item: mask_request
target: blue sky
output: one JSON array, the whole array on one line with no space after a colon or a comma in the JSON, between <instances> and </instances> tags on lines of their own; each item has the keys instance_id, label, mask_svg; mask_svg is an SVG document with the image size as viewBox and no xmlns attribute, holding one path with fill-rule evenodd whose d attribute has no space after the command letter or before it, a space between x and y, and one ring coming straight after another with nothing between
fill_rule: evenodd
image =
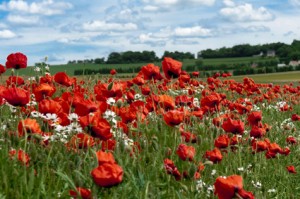
<instances>
[{"instance_id":1,"label":"blue sky","mask_svg":"<svg viewBox=\"0 0 300 199\"><path fill-rule=\"evenodd\" d=\"M5 64L7 55L13 52L22 52L28 56L30 65L40 61L48 55L50 64L65 63L69 60L88 59L99 57L107 57L109 53L115 51L120 52L130 50L136 51L153 50L160 57L165 50L172 51L188 51L194 53L204 49L210 48L214 49L239 44L261 44L273 42L281 42L290 43L295 39L300 39L300 0L166 0L35 0L8 0L0 2L0 63Z\"/></svg>"}]
</instances>

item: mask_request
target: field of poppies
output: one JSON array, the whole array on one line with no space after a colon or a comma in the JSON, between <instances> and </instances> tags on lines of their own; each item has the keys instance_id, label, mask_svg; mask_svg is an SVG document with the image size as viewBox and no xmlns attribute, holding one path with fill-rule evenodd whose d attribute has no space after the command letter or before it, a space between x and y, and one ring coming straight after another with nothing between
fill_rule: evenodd
<instances>
[{"instance_id":1,"label":"field of poppies","mask_svg":"<svg viewBox=\"0 0 300 199\"><path fill-rule=\"evenodd\" d=\"M17 73L27 66L27 56L21 53L13 53L8 56L5 65L0 65L0 74L4 73L6 69L12 68L12 74L0 83L0 198L135 198L217 198L222 199L241 198L246 199L259 198L300 198L300 183L299 179L300 163L300 104L300 82L281 85L256 83L250 78L245 77L241 83L232 80L229 73L217 74L206 79L198 79L199 73L194 71L191 75L182 70L182 63L167 57L162 61L162 68L151 64L145 65L133 79L127 80L115 78L117 71L112 70L110 76L86 77L81 81L60 71L52 76L47 65L35 69L36 75L25 79Z\"/></svg>"}]
</instances>

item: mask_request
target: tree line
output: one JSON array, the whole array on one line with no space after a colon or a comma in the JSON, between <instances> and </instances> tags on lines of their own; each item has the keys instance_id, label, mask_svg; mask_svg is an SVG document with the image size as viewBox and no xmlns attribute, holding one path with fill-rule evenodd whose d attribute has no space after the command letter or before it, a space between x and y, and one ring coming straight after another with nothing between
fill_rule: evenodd
<instances>
[{"instance_id":1,"label":"tree line","mask_svg":"<svg viewBox=\"0 0 300 199\"><path fill-rule=\"evenodd\" d=\"M195 55L189 52L184 52L174 51L176 52L165 51L162 57L158 57L154 51L126 51L124 52L111 52L108 56L108 57L106 61L104 57L100 58L91 59L79 60L74 60L68 61L68 64L83 64L87 63L100 64L118 64L139 63L150 63L162 61L163 57L170 57L177 60L191 59L195 59Z\"/></svg>"},{"instance_id":2,"label":"tree line","mask_svg":"<svg viewBox=\"0 0 300 199\"><path fill-rule=\"evenodd\" d=\"M224 47L217 49L208 49L198 52L198 58L219 58L238 57L261 56L267 56L267 51L274 51L276 55L280 60L280 62L288 63L288 61L293 60L300 60L300 40L294 40L290 45L280 42L258 45L242 44L236 45L232 47ZM68 62L68 64L84 64L88 63L99 64L115 64L138 63L150 63L157 62L161 61L164 57L170 57L177 60L182 61L185 59L196 59L194 54L190 52L181 52L177 51L171 52L166 50L161 57L158 57L154 51L126 51L124 52L111 52L106 59L104 57L92 59L78 60L73 60Z\"/></svg>"},{"instance_id":3,"label":"tree line","mask_svg":"<svg viewBox=\"0 0 300 199\"><path fill-rule=\"evenodd\" d=\"M275 52L277 57L278 57L282 60L280 61L286 62L292 60L299 60L300 58L300 40L295 40L290 44L291 45L280 42L266 44L260 45L256 45L244 44L236 45L232 47L224 47L217 49L209 49L203 50L198 53L198 57L207 58L217 58L238 57L261 56L267 56L267 52L271 50Z\"/></svg>"}]
</instances>

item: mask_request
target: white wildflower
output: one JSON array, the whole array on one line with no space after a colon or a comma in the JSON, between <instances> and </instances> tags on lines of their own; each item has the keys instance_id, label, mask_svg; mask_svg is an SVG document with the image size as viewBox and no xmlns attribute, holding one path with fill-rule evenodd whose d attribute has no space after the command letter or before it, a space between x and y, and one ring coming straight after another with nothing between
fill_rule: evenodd
<instances>
[{"instance_id":1,"label":"white wildflower","mask_svg":"<svg viewBox=\"0 0 300 199\"><path fill-rule=\"evenodd\" d=\"M116 101L115 100L114 98L108 98L106 102L108 105L114 105Z\"/></svg>"},{"instance_id":2,"label":"white wildflower","mask_svg":"<svg viewBox=\"0 0 300 199\"><path fill-rule=\"evenodd\" d=\"M252 181L253 186L259 189L263 186L262 185L261 182L257 181L257 182Z\"/></svg>"},{"instance_id":3,"label":"white wildflower","mask_svg":"<svg viewBox=\"0 0 300 199\"><path fill-rule=\"evenodd\" d=\"M75 122L71 123L70 125L66 126L66 131L69 132L75 132L79 133L83 131L82 127L77 123Z\"/></svg>"},{"instance_id":4,"label":"white wildflower","mask_svg":"<svg viewBox=\"0 0 300 199\"><path fill-rule=\"evenodd\" d=\"M200 103L198 98L194 98L193 101L193 105L196 107L200 107Z\"/></svg>"},{"instance_id":5,"label":"white wildflower","mask_svg":"<svg viewBox=\"0 0 300 199\"><path fill-rule=\"evenodd\" d=\"M275 193L276 191L276 189L272 188L274 189L270 189L266 192L271 193Z\"/></svg>"},{"instance_id":6,"label":"white wildflower","mask_svg":"<svg viewBox=\"0 0 300 199\"><path fill-rule=\"evenodd\" d=\"M138 94L135 94L134 97L135 100L139 100L142 99L142 95Z\"/></svg>"},{"instance_id":7,"label":"white wildflower","mask_svg":"<svg viewBox=\"0 0 300 199\"><path fill-rule=\"evenodd\" d=\"M57 120L59 120L57 115L54 113L47 113L44 118L47 120L50 120L55 123L59 121Z\"/></svg>"},{"instance_id":8,"label":"white wildflower","mask_svg":"<svg viewBox=\"0 0 300 199\"><path fill-rule=\"evenodd\" d=\"M204 189L202 188L206 186L205 181L204 183L201 179L197 181L196 182L196 188L199 192L201 189Z\"/></svg>"},{"instance_id":9,"label":"white wildflower","mask_svg":"<svg viewBox=\"0 0 300 199\"><path fill-rule=\"evenodd\" d=\"M35 77L30 77L29 76L28 81L35 81Z\"/></svg>"},{"instance_id":10,"label":"white wildflower","mask_svg":"<svg viewBox=\"0 0 300 199\"><path fill-rule=\"evenodd\" d=\"M213 176L215 175L217 171L214 169L213 169L211 173L212 177Z\"/></svg>"},{"instance_id":11,"label":"white wildflower","mask_svg":"<svg viewBox=\"0 0 300 199\"><path fill-rule=\"evenodd\" d=\"M31 114L32 117L36 118L40 117L41 114L37 111L32 111Z\"/></svg>"},{"instance_id":12,"label":"white wildflower","mask_svg":"<svg viewBox=\"0 0 300 199\"><path fill-rule=\"evenodd\" d=\"M104 118L110 121L116 117L116 113L110 110L106 110L103 115L103 119Z\"/></svg>"},{"instance_id":13,"label":"white wildflower","mask_svg":"<svg viewBox=\"0 0 300 199\"><path fill-rule=\"evenodd\" d=\"M290 130L295 128L295 126L291 119L292 118L287 118L289 119L285 119L280 125L280 128L283 130Z\"/></svg>"},{"instance_id":14,"label":"white wildflower","mask_svg":"<svg viewBox=\"0 0 300 199\"><path fill-rule=\"evenodd\" d=\"M68 119L71 121L78 121L79 117L76 113L71 113L68 115Z\"/></svg>"},{"instance_id":15,"label":"white wildflower","mask_svg":"<svg viewBox=\"0 0 300 199\"><path fill-rule=\"evenodd\" d=\"M240 167L236 169L240 172L243 172L244 170L244 168L242 167Z\"/></svg>"},{"instance_id":16,"label":"white wildflower","mask_svg":"<svg viewBox=\"0 0 300 199\"><path fill-rule=\"evenodd\" d=\"M6 130L7 129L7 125L5 124L4 123L1 127L2 130Z\"/></svg>"},{"instance_id":17,"label":"white wildflower","mask_svg":"<svg viewBox=\"0 0 300 199\"><path fill-rule=\"evenodd\" d=\"M34 71L39 72L41 71L41 68L40 67L36 67L35 66Z\"/></svg>"}]
</instances>

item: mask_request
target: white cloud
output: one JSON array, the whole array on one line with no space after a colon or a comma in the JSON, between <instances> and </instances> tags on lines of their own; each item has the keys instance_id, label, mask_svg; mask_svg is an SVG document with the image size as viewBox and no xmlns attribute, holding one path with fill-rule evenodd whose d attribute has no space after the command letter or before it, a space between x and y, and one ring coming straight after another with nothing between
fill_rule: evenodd
<instances>
[{"instance_id":1,"label":"white cloud","mask_svg":"<svg viewBox=\"0 0 300 199\"><path fill-rule=\"evenodd\" d=\"M160 33L142 33L144 34L140 34L137 38L132 39L131 42L133 44L144 44L149 45L153 47L158 46L165 46L167 42L170 39L167 37L163 37L165 36L158 34Z\"/></svg>"},{"instance_id":2,"label":"white cloud","mask_svg":"<svg viewBox=\"0 0 300 199\"><path fill-rule=\"evenodd\" d=\"M148 5L144 7L143 10L146 11L152 12L159 11L159 7L151 5Z\"/></svg>"},{"instance_id":3,"label":"white cloud","mask_svg":"<svg viewBox=\"0 0 300 199\"><path fill-rule=\"evenodd\" d=\"M216 0L143 0L144 3L146 3L146 5L144 8L144 10L149 11L156 11L159 9L172 9L174 6L184 7L195 5L201 5L210 6L214 5L215 1Z\"/></svg>"},{"instance_id":4,"label":"white cloud","mask_svg":"<svg viewBox=\"0 0 300 199\"><path fill-rule=\"evenodd\" d=\"M226 18L233 21L268 21L274 19L274 16L264 7L260 7L257 9L256 9L251 5L253 4L246 3L245 4L237 5L233 7L227 7L223 8L220 10L220 14Z\"/></svg>"},{"instance_id":5,"label":"white cloud","mask_svg":"<svg viewBox=\"0 0 300 199\"><path fill-rule=\"evenodd\" d=\"M249 26L244 29L245 31L254 32L266 32L270 31L270 28L267 27L262 25L253 25Z\"/></svg>"},{"instance_id":6,"label":"white cloud","mask_svg":"<svg viewBox=\"0 0 300 199\"><path fill-rule=\"evenodd\" d=\"M196 26L192 27L183 27L185 28L179 27L175 28L174 33L175 36L184 37L203 37L212 36L212 31L210 29L204 28L200 26Z\"/></svg>"},{"instance_id":7,"label":"white cloud","mask_svg":"<svg viewBox=\"0 0 300 199\"><path fill-rule=\"evenodd\" d=\"M223 4L224 2L225 6L230 7L234 7L235 6L235 2L234 4L233 0L223 0Z\"/></svg>"},{"instance_id":8,"label":"white cloud","mask_svg":"<svg viewBox=\"0 0 300 199\"><path fill-rule=\"evenodd\" d=\"M15 12L20 12L33 14L48 15L52 15L63 14L65 10L73 8L72 4L65 2L56 2L53 0L44 0L41 2L33 2L30 4L25 1L21 0L11 0L7 3L3 3L0 5L0 9Z\"/></svg>"},{"instance_id":9,"label":"white cloud","mask_svg":"<svg viewBox=\"0 0 300 199\"><path fill-rule=\"evenodd\" d=\"M8 39L16 37L17 35L13 32L9 30L5 29L6 30L0 30L0 39Z\"/></svg>"},{"instance_id":10,"label":"white cloud","mask_svg":"<svg viewBox=\"0 0 300 199\"><path fill-rule=\"evenodd\" d=\"M290 3L295 6L300 6L300 0L289 0Z\"/></svg>"},{"instance_id":11,"label":"white cloud","mask_svg":"<svg viewBox=\"0 0 300 199\"><path fill-rule=\"evenodd\" d=\"M35 16L29 16L13 15L8 15L7 18L8 22L16 24L28 25L37 24L39 21L39 17Z\"/></svg>"},{"instance_id":12,"label":"white cloud","mask_svg":"<svg viewBox=\"0 0 300 199\"><path fill-rule=\"evenodd\" d=\"M95 21L88 22L83 24L83 29L87 31L98 31L102 32L111 31L128 31L135 30L138 28L136 24L132 23L112 23L104 21L94 20Z\"/></svg>"}]
</instances>

